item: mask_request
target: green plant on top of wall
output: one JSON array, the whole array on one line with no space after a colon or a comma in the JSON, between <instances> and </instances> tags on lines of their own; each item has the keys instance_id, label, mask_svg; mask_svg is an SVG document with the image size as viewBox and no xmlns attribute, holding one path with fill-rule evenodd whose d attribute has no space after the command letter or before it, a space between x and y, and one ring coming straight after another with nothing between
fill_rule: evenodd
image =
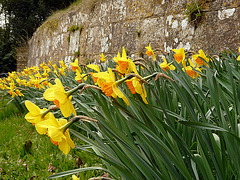
<instances>
[{"instance_id":1,"label":"green plant on top of wall","mask_svg":"<svg viewBox=\"0 0 240 180\"><path fill-rule=\"evenodd\" d=\"M200 21L202 18L202 4L197 0L194 1L189 4L186 4L186 7L185 14L189 22L193 24L196 28L197 26L197 25Z\"/></svg>"},{"instance_id":2,"label":"green plant on top of wall","mask_svg":"<svg viewBox=\"0 0 240 180\"><path fill-rule=\"evenodd\" d=\"M72 25L68 30L68 31L73 32L79 29L78 25Z\"/></svg>"}]
</instances>

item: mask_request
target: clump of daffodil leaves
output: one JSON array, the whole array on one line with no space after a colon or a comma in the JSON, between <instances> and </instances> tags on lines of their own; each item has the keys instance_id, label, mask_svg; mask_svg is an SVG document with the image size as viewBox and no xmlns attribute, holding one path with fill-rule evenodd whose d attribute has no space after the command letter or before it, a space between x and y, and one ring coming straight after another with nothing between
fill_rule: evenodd
<instances>
[{"instance_id":1,"label":"clump of daffodil leaves","mask_svg":"<svg viewBox=\"0 0 240 180\"><path fill-rule=\"evenodd\" d=\"M48 136L51 142L58 147L66 155L73 149L86 150L102 159L105 167L94 167L75 169L50 176L49 178L55 178L67 175L72 175L72 179L78 179L78 173L87 170L103 170L109 174L109 179L204 179L235 179L240 176L240 164L238 156L240 152L240 128L239 119L240 113L239 92L240 68L239 64L240 56L232 50L222 52L218 55L206 55L202 49L197 52L183 50L185 48L173 49L170 53L162 55L161 50L153 49L150 44L146 48L145 58L131 58L127 54L125 48L113 58L106 57L101 53L99 59L99 63L83 64L77 58L67 65L62 59L57 65L52 62L43 62L40 66L26 67L22 72L10 72L7 78L0 79L1 94L26 106L27 112L25 119L34 125L39 134ZM73 135L85 143L82 147L74 143L71 137Z\"/></svg>"}]
</instances>

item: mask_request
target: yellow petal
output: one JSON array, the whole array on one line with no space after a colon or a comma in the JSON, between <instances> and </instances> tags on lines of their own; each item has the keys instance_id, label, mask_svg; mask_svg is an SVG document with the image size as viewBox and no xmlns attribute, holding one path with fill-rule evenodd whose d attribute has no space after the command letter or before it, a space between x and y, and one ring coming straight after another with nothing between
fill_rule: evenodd
<instances>
[{"instance_id":1,"label":"yellow petal","mask_svg":"<svg viewBox=\"0 0 240 180\"><path fill-rule=\"evenodd\" d=\"M60 91L57 89L55 89L54 94L55 94L55 98L62 104L66 102L67 101L67 97L65 93L61 91Z\"/></svg>"},{"instance_id":2,"label":"yellow petal","mask_svg":"<svg viewBox=\"0 0 240 180\"><path fill-rule=\"evenodd\" d=\"M71 148L70 147L65 139L64 138L61 142L60 141L58 146L61 151L66 155L69 153Z\"/></svg>"},{"instance_id":3,"label":"yellow petal","mask_svg":"<svg viewBox=\"0 0 240 180\"><path fill-rule=\"evenodd\" d=\"M38 124L39 123L35 124L35 127L38 133L41 134L46 134L47 132L47 128L44 128L38 125Z\"/></svg>"},{"instance_id":4,"label":"yellow petal","mask_svg":"<svg viewBox=\"0 0 240 180\"><path fill-rule=\"evenodd\" d=\"M36 123L40 121L39 118L39 117L32 115L30 112L26 114L25 117L26 120L31 123Z\"/></svg>"},{"instance_id":5,"label":"yellow petal","mask_svg":"<svg viewBox=\"0 0 240 180\"><path fill-rule=\"evenodd\" d=\"M30 111L32 115L36 115L35 116L40 114L40 108L33 103L27 100L25 103L25 105L29 111L29 113Z\"/></svg>"},{"instance_id":6,"label":"yellow petal","mask_svg":"<svg viewBox=\"0 0 240 180\"><path fill-rule=\"evenodd\" d=\"M58 129L60 128L50 127L52 128L48 128L48 134L51 138L53 141L58 142L62 142L65 138L66 140L66 138L61 130Z\"/></svg>"},{"instance_id":7,"label":"yellow petal","mask_svg":"<svg viewBox=\"0 0 240 180\"><path fill-rule=\"evenodd\" d=\"M48 89L44 92L43 96L46 100L50 101L54 101L55 99L54 88L53 87Z\"/></svg>"},{"instance_id":8,"label":"yellow petal","mask_svg":"<svg viewBox=\"0 0 240 180\"><path fill-rule=\"evenodd\" d=\"M63 104L60 103L60 109L64 117L68 117L73 113L75 116L76 114L76 112L70 100L69 99Z\"/></svg>"},{"instance_id":9,"label":"yellow petal","mask_svg":"<svg viewBox=\"0 0 240 180\"><path fill-rule=\"evenodd\" d=\"M100 72L100 69L98 65L94 64L90 64L88 65L87 66L87 67L94 70L98 72Z\"/></svg>"}]
</instances>

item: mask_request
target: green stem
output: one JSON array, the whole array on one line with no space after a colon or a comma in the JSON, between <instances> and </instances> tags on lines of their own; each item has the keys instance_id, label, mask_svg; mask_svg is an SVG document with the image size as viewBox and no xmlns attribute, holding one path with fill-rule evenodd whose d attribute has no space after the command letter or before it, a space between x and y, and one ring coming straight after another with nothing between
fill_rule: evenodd
<instances>
[{"instance_id":1,"label":"green stem","mask_svg":"<svg viewBox=\"0 0 240 180\"><path fill-rule=\"evenodd\" d=\"M151 75L144 77L143 80L147 80L151 78L156 76L159 72L156 72Z\"/></svg>"},{"instance_id":2,"label":"green stem","mask_svg":"<svg viewBox=\"0 0 240 180\"><path fill-rule=\"evenodd\" d=\"M42 113L40 114L42 114L41 117L41 118L45 118L43 117L48 114L51 110L52 109L48 109Z\"/></svg>"},{"instance_id":3,"label":"green stem","mask_svg":"<svg viewBox=\"0 0 240 180\"><path fill-rule=\"evenodd\" d=\"M63 132L64 133L73 123L77 122L80 118L79 116L76 116L74 117L67 123L60 128Z\"/></svg>"},{"instance_id":4,"label":"green stem","mask_svg":"<svg viewBox=\"0 0 240 180\"><path fill-rule=\"evenodd\" d=\"M87 84L84 83L82 83L72 89L66 92L65 93L67 97L68 97L73 94L73 93L79 89L81 89Z\"/></svg>"}]
</instances>

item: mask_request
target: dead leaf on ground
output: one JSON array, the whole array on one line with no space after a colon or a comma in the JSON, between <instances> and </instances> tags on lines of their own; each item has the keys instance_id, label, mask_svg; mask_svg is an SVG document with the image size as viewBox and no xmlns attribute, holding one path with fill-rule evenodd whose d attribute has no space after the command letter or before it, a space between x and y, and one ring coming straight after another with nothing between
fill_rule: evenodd
<instances>
[{"instance_id":1,"label":"dead leaf on ground","mask_svg":"<svg viewBox=\"0 0 240 180\"><path fill-rule=\"evenodd\" d=\"M53 166L50 162L49 164L48 168L48 172L54 172L56 168L57 167Z\"/></svg>"}]
</instances>

